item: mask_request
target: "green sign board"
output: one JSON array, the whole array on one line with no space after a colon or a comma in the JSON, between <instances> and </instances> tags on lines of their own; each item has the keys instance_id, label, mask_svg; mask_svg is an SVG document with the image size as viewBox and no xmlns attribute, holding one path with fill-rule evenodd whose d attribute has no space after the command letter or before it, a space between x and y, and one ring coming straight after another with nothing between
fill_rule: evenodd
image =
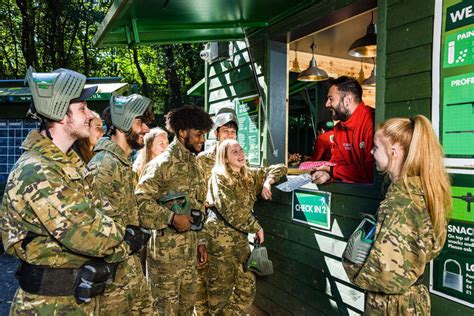
<instances>
[{"instance_id":1,"label":"green sign board","mask_svg":"<svg viewBox=\"0 0 474 316\"><path fill-rule=\"evenodd\" d=\"M258 96L253 96L239 99L236 105L237 114L239 123L238 141L246 155L248 161L250 165L260 165L260 131L259 100Z\"/></svg>"},{"instance_id":2,"label":"green sign board","mask_svg":"<svg viewBox=\"0 0 474 316\"><path fill-rule=\"evenodd\" d=\"M458 302L468 306L474 309L474 223L463 222L454 220L451 220L448 226L447 238L445 246L441 253L431 264L431 277L430 288L431 292Z\"/></svg>"},{"instance_id":3,"label":"green sign board","mask_svg":"<svg viewBox=\"0 0 474 316\"><path fill-rule=\"evenodd\" d=\"M433 73L439 75L433 82L439 82L439 89L434 87L433 92L439 94L439 107L433 106L433 118L439 118L439 132L439 136L447 158L447 166L472 168L474 155L474 0L446 0L438 2L435 25L439 28L439 33L435 30L435 43L439 43L439 69L434 69ZM437 99L436 94L433 99Z\"/></svg>"},{"instance_id":4,"label":"green sign board","mask_svg":"<svg viewBox=\"0 0 474 316\"><path fill-rule=\"evenodd\" d=\"M331 195L329 192L313 191L299 189L294 191L293 190L292 207L292 219L295 221L317 227L326 229L330 229L330 211Z\"/></svg>"}]
</instances>

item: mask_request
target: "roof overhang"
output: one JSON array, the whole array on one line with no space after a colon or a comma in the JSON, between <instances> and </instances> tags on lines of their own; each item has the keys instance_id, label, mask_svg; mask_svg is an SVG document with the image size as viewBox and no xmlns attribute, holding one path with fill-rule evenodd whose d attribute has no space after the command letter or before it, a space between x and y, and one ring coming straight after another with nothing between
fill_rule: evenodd
<instances>
[{"instance_id":1,"label":"roof overhang","mask_svg":"<svg viewBox=\"0 0 474 316\"><path fill-rule=\"evenodd\" d=\"M140 0L115 0L111 6L106 16L100 25L92 41L94 46L132 46L136 44L152 44L191 43L242 39L244 34L248 34L260 28L270 26L308 7L319 0L179 0L162 0L158 1Z\"/></svg>"},{"instance_id":2,"label":"roof overhang","mask_svg":"<svg viewBox=\"0 0 474 316\"><path fill-rule=\"evenodd\" d=\"M86 84L85 87L98 86L96 93L90 97L87 101L106 101L110 100L111 94L114 92L120 94L129 88L127 83L95 83L93 84ZM23 103L31 101L31 93L29 87L0 87L0 103Z\"/></svg>"}]
</instances>

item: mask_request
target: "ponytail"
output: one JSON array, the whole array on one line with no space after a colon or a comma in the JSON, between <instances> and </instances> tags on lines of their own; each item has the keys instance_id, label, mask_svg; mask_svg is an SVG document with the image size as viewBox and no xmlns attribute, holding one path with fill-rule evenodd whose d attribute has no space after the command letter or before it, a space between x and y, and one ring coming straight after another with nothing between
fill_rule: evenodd
<instances>
[{"instance_id":1,"label":"ponytail","mask_svg":"<svg viewBox=\"0 0 474 316\"><path fill-rule=\"evenodd\" d=\"M435 233L436 239L440 241L444 240L446 236L446 226L449 213L451 209L451 192L449 176L444 166L444 156L443 151L438 139L433 130L430 121L424 116L418 115L410 119L402 118L396 118L390 119L383 123L379 127L379 131L393 144L397 143L401 145L405 153L405 157L400 174L400 178L407 190L408 188L408 177L416 176L420 177L426 203L431 218Z\"/></svg>"}]
</instances>

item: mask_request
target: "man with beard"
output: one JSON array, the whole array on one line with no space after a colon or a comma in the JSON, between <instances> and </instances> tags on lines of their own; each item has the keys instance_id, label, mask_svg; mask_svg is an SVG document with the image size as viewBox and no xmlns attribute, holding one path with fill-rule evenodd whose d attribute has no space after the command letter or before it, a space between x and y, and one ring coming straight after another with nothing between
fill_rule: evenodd
<instances>
[{"instance_id":1,"label":"man with beard","mask_svg":"<svg viewBox=\"0 0 474 316\"><path fill-rule=\"evenodd\" d=\"M165 151L147 164L141 176L135 192L139 203L141 225L149 229L159 230L154 241L156 252L149 252L148 259L152 264L148 267L155 304L160 315L192 315L196 293L196 266L205 264L207 260L207 253L204 240L197 229L197 216L191 217L187 211L179 212L184 209L193 209L193 214L201 215L204 210L204 203L207 191L207 186L203 170L197 162L195 155L200 152L205 141L204 136L212 127L213 123L209 115L199 108L192 106L185 106L170 111L166 116L166 129L175 134L175 138ZM178 205L163 204L164 199L171 200L175 196L185 197L186 202Z\"/></svg>"},{"instance_id":2,"label":"man with beard","mask_svg":"<svg viewBox=\"0 0 474 316\"><path fill-rule=\"evenodd\" d=\"M50 73L38 73L30 66L25 79L32 93L31 117L40 122L39 130L31 131L22 144L23 153L10 173L0 210L0 223L5 251L21 260L21 267L17 272L20 286L12 303L10 315L93 315L98 307L97 295L105 288L105 281L113 276L111 267L128 257L129 247L124 241L125 228L104 214L106 204L100 206L84 176L86 167L71 147L76 140L89 137L89 126L93 117L85 101L96 91L97 87L84 88L86 76L67 69L58 69ZM94 290L84 292L80 281L87 267L94 266L101 271L94 274ZM100 274L100 284L95 281Z\"/></svg>"},{"instance_id":3,"label":"man with beard","mask_svg":"<svg viewBox=\"0 0 474 316\"><path fill-rule=\"evenodd\" d=\"M331 162L336 164L332 167L326 166L319 167L312 174L313 181L317 184L325 183L331 180L337 180L352 183L373 183L374 159L370 152L373 147L374 125L374 110L370 107L366 106L362 100L362 88L355 78L343 76L329 82L328 100L325 105L332 113L333 120L339 121L334 128L334 141L331 151Z\"/></svg>"},{"instance_id":4,"label":"man with beard","mask_svg":"<svg viewBox=\"0 0 474 316\"><path fill-rule=\"evenodd\" d=\"M113 218L115 222L127 227L127 230L136 235L142 234L143 230L139 228L137 199L134 194L134 189L137 182L134 176L130 159L132 150L144 147L144 136L149 130L148 124L152 121L153 117L150 106L151 100L138 94L134 94L127 97L113 95L110 101L110 106L104 110L103 116L110 139L106 138L100 139L94 150L95 154L88 165L92 181L92 188L101 198L112 206L112 210L105 213ZM109 284L99 301L100 305L99 315L132 315L144 314L149 315L153 314L153 300L142 270L138 252L134 254L118 265L113 283ZM144 238L143 244L149 239ZM135 245L139 248L145 245Z\"/></svg>"}]
</instances>

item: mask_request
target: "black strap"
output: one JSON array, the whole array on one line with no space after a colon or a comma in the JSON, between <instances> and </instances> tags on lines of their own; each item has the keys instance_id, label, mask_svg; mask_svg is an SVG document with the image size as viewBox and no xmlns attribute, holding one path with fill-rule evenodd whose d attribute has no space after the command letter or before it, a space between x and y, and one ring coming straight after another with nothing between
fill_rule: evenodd
<instances>
[{"instance_id":1,"label":"black strap","mask_svg":"<svg viewBox=\"0 0 474 316\"><path fill-rule=\"evenodd\" d=\"M216 216L216 217L224 222L224 225L229 227L247 236L248 234L248 232L245 232L237 228L228 222L219 212L216 207L213 206L208 208L208 210L212 211Z\"/></svg>"},{"instance_id":2,"label":"black strap","mask_svg":"<svg viewBox=\"0 0 474 316\"><path fill-rule=\"evenodd\" d=\"M415 286L420 285L424 283L424 272L414 283L413 285Z\"/></svg>"},{"instance_id":3,"label":"black strap","mask_svg":"<svg viewBox=\"0 0 474 316\"><path fill-rule=\"evenodd\" d=\"M32 265L26 262L22 261L18 274L20 287L26 292L33 294L47 296L73 296L75 293L75 289L77 277L81 270L82 269L60 268L51 268L46 266Z\"/></svg>"}]
</instances>

